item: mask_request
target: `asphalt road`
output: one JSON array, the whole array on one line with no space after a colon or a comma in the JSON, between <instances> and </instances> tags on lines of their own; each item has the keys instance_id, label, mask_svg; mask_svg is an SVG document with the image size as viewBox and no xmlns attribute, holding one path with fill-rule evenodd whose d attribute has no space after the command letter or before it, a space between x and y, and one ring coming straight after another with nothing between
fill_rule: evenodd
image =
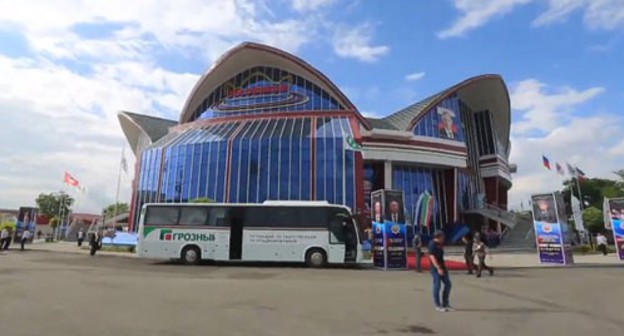
<instances>
[{"instance_id":1,"label":"asphalt road","mask_svg":"<svg viewBox=\"0 0 624 336\"><path fill-rule=\"evenodd\" d=\"M285 335L289 336L324 335L473 335L615 335L624 333L624 267L600 267L499 270L495 276L478 279L461 273L452 273L453 286L452 303L459 311L451 313L439 313L432 310L429 274L350 269L315 270L292 266L284 267L249 265L206 266L189 267L130 258L98 256L92 258L85 255L27 251L22 253L16 251L0 255L0 336L141 335Z\"/></svg>"}]
</instances>

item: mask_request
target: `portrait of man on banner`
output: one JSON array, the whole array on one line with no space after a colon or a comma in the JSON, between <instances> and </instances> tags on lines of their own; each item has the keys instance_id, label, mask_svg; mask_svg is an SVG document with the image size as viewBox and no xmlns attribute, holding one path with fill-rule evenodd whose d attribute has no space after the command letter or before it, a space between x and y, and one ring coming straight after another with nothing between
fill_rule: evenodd
<instances>
[{"instance_id":1,"label":"portrait of man on banner","mask_svg":"<svg viewBox=\"0 0 624 336\"><path fill-rule=\"evenodd\" d=\"M456 115L454 111L450 109L442 107L437 107L437 112L439 116L440 120L438 127L439 137L445 139L452 139L454 140L457 136L458 129L455 123L455 117Z\"/></svg>"},{"instance_id":2,"label":"portrait of man on banner","mask_svg":"<svg viewBox=\"0 0 624 336\"><path fill-rule=\"evenodd\" d=\"M405 219L403 201L403 196L402 192L398 191L386 191L385 203L385 220L394 223L398 223L405 224Z\"/></svg>"},{"instance_id":3,"label":"portrait of man on banner","mask_svg":"<svg viewBox=\"0 0 624 336\"><path fill-rule=\"evenodd\" d=\"M557 223L557 215L555 207L555 203L554 198L550 195L545 195L541 196L536 196L533 200L534 220L538 222L551 223Z\"/></svg>"},{"instance_id":4,"label":"portrait of man on banner","mask_svg":"<svg viewBox=\"0 0 624 336\"><path fill-rule=\"evenodd\" d=\"M382 193L380 192L373 192L371 195L371 217L373 222L375 222L379 223L383 222L383 212L384 210Z\"/></svg>"}]
</instances>

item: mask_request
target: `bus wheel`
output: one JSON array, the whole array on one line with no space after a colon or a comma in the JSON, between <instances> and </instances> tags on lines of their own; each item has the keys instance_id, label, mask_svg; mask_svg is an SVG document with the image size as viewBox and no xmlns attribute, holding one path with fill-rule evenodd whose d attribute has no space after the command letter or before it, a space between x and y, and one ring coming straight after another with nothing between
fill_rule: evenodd
<instances>
[{"instance_id":1,"label":"bus wheel","mask_svg":"<svg viewBox=\"0 0 624 336\"><path fill-rule=\"evenodd\" d=\"M327 259L326 253L321 249L316 248L309 250L306 254L306 263L309 267L318 268L325 266Z\"/></svg>"},{"instance_id":2,"label":"bus wheel","mask_svg":"<svg viewBox=\"0 0 624 336\"><path fill-rule=\"evenodd\" d=\"M181 258L184 264L189 265L194 265L198 264L201 259L201 252L199 248L195 246L187 246L182 250L181 254Z\"/></svg>"}]
</instances>

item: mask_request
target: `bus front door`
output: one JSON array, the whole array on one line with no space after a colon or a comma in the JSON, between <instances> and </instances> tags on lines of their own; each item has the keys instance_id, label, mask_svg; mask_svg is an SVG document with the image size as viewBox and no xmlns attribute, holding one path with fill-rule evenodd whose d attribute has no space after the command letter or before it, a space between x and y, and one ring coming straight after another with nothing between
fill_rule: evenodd
<instances>
[{"instance_id":1,"label":"bus front door","mask_svg":"<svg viewBox=\"0 0 624 336\"><path fill-rule=\"evenodd\" d=\"M231 231L230 230L229 259L232 260L241 260L242 256L242 250L243 228L243 220L240 218L232 218L230 227Z\"/></svg>"}]
</instances>

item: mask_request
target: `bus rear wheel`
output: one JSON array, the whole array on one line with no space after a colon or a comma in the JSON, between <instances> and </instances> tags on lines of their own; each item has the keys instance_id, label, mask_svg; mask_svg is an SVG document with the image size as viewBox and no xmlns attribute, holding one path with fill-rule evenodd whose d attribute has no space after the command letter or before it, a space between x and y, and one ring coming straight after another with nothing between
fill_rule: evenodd
<instances>
[{"instance_id":1,"label":"bus rear wheel","mask_svg":"<svg viewBox=\"0 0 624 336\"><path fill-rule=\"evenodd\" d=\"M326 265L327 261L327 256L325 252L321 249L316 248L309 250L306 254L306 263L309 267L316 268L324 267Z\"/></svg>"},{"instance_id":2,"label":"bus rear wheel","mask_svg":"<svg viewBox=\"0 0 624 336\"><path fill-rule=\"evenodd\" d=\"M196 246L187 246L182 250L181 255L181 259L184 264L189 265L198 265L201 259L201 250Z\"/></svg>"}]
</instances>

